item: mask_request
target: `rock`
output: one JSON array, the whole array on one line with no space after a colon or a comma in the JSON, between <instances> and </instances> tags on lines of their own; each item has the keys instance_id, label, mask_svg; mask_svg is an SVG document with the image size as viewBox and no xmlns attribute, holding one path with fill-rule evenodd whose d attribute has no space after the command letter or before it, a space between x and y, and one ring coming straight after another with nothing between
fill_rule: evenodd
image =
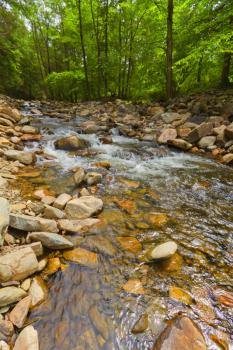
<instances>
[{"instance_id":1,"label":"rock","mask_svg":"<svg viewBox=\"0 0 233 350\"><path fill-rule=\"evenodd\" d=\"M19 335L15 343L13 350L39 350L39 345L38 334L34 327L30 325L23 329Z\"/></svg>"},{"instance_id":2,"label":"rock","mask_svg":"<svg viewBox=\"0 0 233 350\"><path fill-rule=\"evenodd\" d=\"M108 136L101 137L100 140L103 144L112 144L113 143L112 136L108 135Z\"/></svg>"},{"instance_id":3,"label":"rock","mask_svg":"<svg viewBox=\"0 0 233 350\"><path fill-rule=\"evenodd\" d=\"M117 252L116 248L114 247L112 243L108 238L103 236L98 235L96 236L90 236L86 237L83 243L84 245L90 249L102 253L100 254L105 254L110 256L114 256Z\"/></svg>"},{"instance_id":4,"label":"rock","mask_svg":"<svg viewBox=\"0 0 233 350\"><path fill-rule=\"evenodd\" d=\"M33 278L29 291L29 295L30 295L32 299L31 303L31 307L33 307L37 306L43 302L46 298L48 293L47 288L45 284L40 276L37 276Z\"/></svg>"},{"instance_id":5,"label":"rock","mask_svg":"<svg viewBox=\"0 0 233 350\"><path fill-rule=\"evenodd\" d=\"M76 185L78 185L82 182L84 181L85 176L85 172L83 168L78 168L80 169L77 169L74 175L74 180Z\"/></svg>"},{"instance_id":6,"label":"rock","mask_svg":"<svg viewBox=\"0 0 233 350\"><path fill-rule=\"evenodd\" d=\"M43 203L46 205L50 205L49 206L53 204L56 198L52 196L46 196L42 198L41 201Z\"/></svg>"},{"instance_id":7,"label":"rock","mask_svg":"<svg viewBox=\"0 0 233 350\"><path fill-rule=\"evenodd\" d=\"M168 113L163 113L161 116L162 120L166 123L169 124L177 120L182 119L182 116L180 114L171 112L166 112Z\"/></svg>"},{"instance_id":8,"label":"rock","mask_svg":"<svg viewBox=\"0 0 233 350\"><path fill-rule=\"evenodd\" d=\"M26 215L10 214L10 226L13 228L24 231L38 231L44 232L42 231L51 232L58 232L57 224L55 220L51 220L38 217L33 217Z\"/></svg>"},{"instance_id":9,"label":"rock","mask_svg":"<svg viewBox=\"0 0 233 350\"><path fill-rule=\"evenodd\" d=\"M211 135L213 129L213 125L214 124L206 122L208 123L203 123L198 126L191 131L187 136L185 139L187 139L185 140L191 143L194 143L198 141L203 137L210 135Z\"/></svg>"},{"instance_id":10,"label":"rock","mask_svg":"<svg viewBox=\"0 0 233 350\"><path fill-rule=\"evenodd\" d=\"M24 324L28 314L32 299L30 295L18 302L16 306L14 307L10 313L9 318L10 320L16 327L21 328L22 328Z\"/></svg>"},{"instance_id":11,"label":"rock","mask_svg":"<svg viewBox=\"0 0 233 350\"><path fill-rule=\"evenodd\" d=\"M159 337L154 346L152 350L207 350L204 338L202 334L193 321L186 317L177 318L171 322L169 324L162 333Z\"/></svg>"},{"instance_id":12,"label":"rock","mask_svg":"<svg viewBox=\"0 0 233 350\"><path fill-rule=\"evenodd\" d=\"M178 137L182 139L183 138L187 137L190 132L191 132L191 128L187 128L181 127L177 129L177 131Z\"/></svg>"},{"instance_id":13,"label":"rock","mask_svg":"<svg viewBox=\"0 0 233 350\"><path fill-rule=\"evenodd\" d=\"M213 294L215 298L218 302L226 307L228 307L233 308L233 293L230 292L226 290L220 288L216 288L213 290Z\"/></svg>"},{"instance_id":14,"label":"rock","mask_svg":"<svg viewBox=\"0 0 233 350\"><path fill-rule=\"evenodd\" d=\"M61 263L59 258L57 257L53 257L55 258L50 258L48 261L48 263L45 271L44 271L46 275L51 275L57 272L61 267Z\"/></svg>"},{"instance_id":15,"label":"rock","mask_svg":"<svg viewBox=\"0 0 233 350\"><path fill-rule=\"evenodd\" d=\"M20 137L21 141L40 141L42 139L42 135L38 134L25 134Z\"/></svg>"},{"instance_id":16,"label":"rock","mask_svg":"<svg viewBox=\"0 0 233 350\"><path fill-rule=\"evenodd\" d=\"M224 135L226 127L225 125L221 125L221 126L213 128L213 135L217 136L220 135Z\"/></svg>"},{"instance_id":17,"label":"rock","mask_svg":"<svg viewBox=\"0 0 233 350\"><path fill-rule=\"evenodd\" d=\"M180 288L173 286L169 288L169 297L173 299L177 300L187 305L193 304L192 303L192 298L187 292Z\"/></svg>"},{"instance_id":18,"label":"rock","mask_svg":"<svg viewBox=\"0 0 233 350\"><path fill-rule=\"evenodd\" d=\"M34 127L27 125L26 125L21 128L21 132L25 134L36 134L38 133L38 129Z\"/></svg>"},{"instance_id":19,"label":"rock","mask_svg":"<svg viewBox=\"0 0 233 350\"><path fill-rule=\"evenodd\" d=\"M69 219L86 219L102 210L103 206L103 204L102 200L93 196L83 196L83 197L76 199L74 199L67 203L65 210L66 214Z\"/></svg>"},{"instance_id":20,"label":"rock","mask_svg":"<svg viewBox=\"0 0 233 350\"><path fill-rule=\"evenodd\" d=\"M80 196L90 196L90 194L88 190L86 188L82 188L80 191Z\"/></svg>"},{"instance_id":21,"label":"rock","mask_svg":"<svg viewBox=\"0 0 233 350\"><path fill-rule=\"evenodd\" d=\"M102 174L101 174L94 172L90 172L92 173L87 173L85 177L85 179L86 183L90 186L100 183L102 180Z\"/></svg>"},{"instance_id":22,"label":"rock","mask_svg":"<svg viewBox=\"0 0 233 350\"><path fill-rule=\"evenodd\" d=\"M71 136L65 137L60 139L55 142L55 148L65 150L72 151L76 150L83 149L89 146L89 142L74 135L69 135Z\"/></svg>"},{"instance_id":23,"label":"rock","mask_svg":"<svg viewBox=\"0 0 233 350\"><path fill-rule=\"evenodd\" d=\"M49 219L64 219L66 215L65 214L63 211L57 208L47 205L46 206L44 210L44 216Z\"/></svg>"},{"instance_id":24,"label":"rock","mask_svg":"<svg viewBox=\"0 0 233 350\"><path fill-rule=\"evenodd\" d=\"M13 336L14 332L14 328L12 322L11 322L7 320L0 320L0 340L3 341L10 341L12 336Z\"/></svg>"},{"instance_id":25,"label":"rock","mask_svg":"<svg viewBox=\"0 0 233 350\"><path fill-rule=\"evenodd\" d=\"M82 248L75 248L75 249L68 251L64 252L63 255L64 258L69 261L81 264L82 265L87 266L91 268L96 268L98 265L98 257L96 253L94 253Z\"/></svg>"},{"instance_id":26,"label":"rock","mask_svg":"<svg viewBox=\"0 0 233 350\"><path fill-rule=\"evenodd\" d=\"M6 105L0 105L0 114L6 114L4 115L9 116L11 117L14 122L15 120L15 122L20 120L21 118L20 112L16 109L12 109L12 108Z\"/></svg>"},{"instance_id":27,"label":"rock","mask_svg":"<svg viewBox=\"0 0 233 350\"><path fill-rule=\"evenodd\" d=\"M72 198L73 197L68 194L64 193L58 196L54 202L53 206L56 208L61 209L63 209L66 205Z\"/></svg>"},{"instance_id":28,"label":"rock","mask_svg":"<svg viewBox=\"0 0 233 350\"><path fill-rule=\"evenodd\" d=\"M226 126L225 131L224 133L227 139L233 140L233 123L232 123L227 127Z\"/></svg>"},{"instance_id":29,"label":"rock","mask_svg":"<svg viewBox=\"0 0 233 350\"><path fill-rule=\"evenodd\" d=\"M33 197L37 199L41 200L45 197L51 195L50 191L46 190L48 189L41 188L36 190L33 193Z\"/></svg>"},{"instance_id":30,"label":"rock","mask_svg":"<svg viewBox=\"0 0 233 350\"><path fill-rule=\"evenodd\" d=\"M48 262L48 259L47 258L43 258L43 259L39 261L38 268L38 270L36 271L40 272L44 270Z\"/></svg>"},{"instance_id":31,"label":"rock","mask_svg":"<svg viewBox=\"0 0 233 350\"><path fill-rule=\"evenodd\" d=\"M15 303L25 297L26 297L27 293L23 290L20 288L16 288L18 287L10 286L12 287L8 287L2 288L0 290L0 307L6 306L11 304Z\"/></svg>"},{"instance_id":32,"label":"rock","mask_svg":"<svg viewBox=\"0 0 233 350\"><path fill-rule=\"evenodd\" d=\"M192 144L182 139L174 139L176 140L169 141L169 145L170 144L176 148L180 149L185 151L190 149L192 148Z\"/></svg>"},{"instance_id":33,"label":"rock","mask_svg":"<svg viewBox=\"0 0 233 350\"><path fill-rule=\"evenodd\" d=\"M130 279L123 287L124 290L129 293L136 294L143 294L145 293L144 289L140 280L136 279Z\"/></svg>"},{"instance_id":34,"label":"rock","mask_svg":"<svg viewBox=\"0 0 233 350\"><path fill-rule=\"evenodd\" d=\"M89 310L88 314L93 324L96 329L106 341L109 337L109 331L108 327L109 321L108 323L104 316L102 312L101 314L95 305L93 305Z\"/></svg>"},{"instance_id":35,"label":"rock","mask_svg":"<svg viewBox=\"0 0 233 350\"><path fill-rule=\"evenodd\" d=\"M23 279L31 275L37 270L38 266L38 262L35 254L31 248L27 247L25 248L19 249L10 253L0 256L0 281L3 282L14 280L18 281Z\"/></svg>"},{"instance_id":36,"label":"rock","mask_svg":"<svg viewBox=\"0 0 233 350\"><path fill-rule=\"evenodd\" d=\"M69 240L58 234L49 232L33 232L28 235L28 238L33 241L40 241L42 244L44 246L51 249L64 249L73 247L73 243L69 241Z\"/></svg>"},{"instance_id":37,"label":"rock","mask_svg":"<svg viewBox=\"0 0 233 350\"><path fill-rule=\"evenodd\" d=\"M136 322L133 327L131 331L134 334L139 334L144 332L148 327L148 316L147 314L143 314Z\"/></svg>"},{"instance_id":38,"label":"rock","mask_svg":"<svg viewBox=\"0 0 233 350\"><path fill-rule=\"evenodd\" d=\"M9 226L10 217L9 212L10 214L10 208L8 200L7 200L4 198L0 197L0 246L3 245L4 239L7 232L8 224Z\"/></svg>"},{"instance_id":39,"label":"rock","mask_svg":"<svg viewBox=\"0 0 233 350\"><path fill-rule=\"evenodd\" d=\"M168 128L166 129L164 129L160 135L158 139L158 143L161 144L165 144L169 141L171 141L175 139L176 139L177 135L177 133L176 129Z\"/></svg>"},{"instance_id":40,"label":"rock","mask_svg":"<svg viewBox=\"0 0 233 350\"><path fill-rule=\"evenodd\" d=\"M25 291L27 292L29 289L31 284L31 280L32 279L28 278L21 283L21 288Z\"/></svg>"},{"instance_id":41,"label":"rock","mask_svg":"<svg viewBox=\"0 0 233 350\"><path fill-rule=\"evenodd\" d=\"M134 237L117 237L117 241L120 243L123 248L124 249L129 251L134 254L135 254L139 253L142 249L142 244Z\"/></svg>"},{"instance_id":42,"label":"rock","mask_svg":"<svg viewBox=\"0 0 233 350\"><path fill-rule=\"evenodd\" d=\"M225 164L233 164L233 153L231 153L224 155L222 158L222 162Z\"/></svg>"},{"instance_id":43,"label":"rock","mask_svg":"<svg viewBox=\"0 0 233 350\"><path fill-rule=\"evenodd\" d=\"M30 247L34 252L36 256L40 256L43 255L43 247L41 243L42 242L33 242L35 243L28 244L24 246L22 246L19 248L23 247L21 248L26 247Z\"/></svg>"},{"instance_id":44,"label":"rock","mask_svg":"<svg viewBox=\"0 0 233 350\"><path fill-rule=\"evenodd\" d=\"M27 208L32 211L37 215L42 214L44 210L44 204L40 202L30 202L28 203L27 204ZM46 198L45 196L44 198Z\"/></svg>"},{"instance_id":45,"label":"rock","mask_svg":"<svg viewBox=\"0 0 233 350\"><path fill-rule=\"evenodd\" d=\"M69 220L63 219L65 220L59 220L58 223L60 229L71 233L77 233L83 230L84 229L92 226L95 225L101 221L99 219L91 218L87 218L89 219L79 220Z\"/></svg>"},{"instance_id":46,"label":"rock","mask_svg":"<svg viewBox=\"0 0 233 350\"><path fill-rule=\"evenodd\" d=\"M4 341L0 341L0 350L10 350L10 348L6 342Z\"/></svg>"},{"instance_id":47,"label":"rock","mask_svg":"<svg viewBox=\"0 0 233 350\"><path fill-rule=\"evenodd\" d=\"M11 121L6 118L0 117L0 125L11 127L15 126L14 125Z\"/></svg>"},{"instance_id":48,"label":"rock","mask_svg":"<svg viewBox=\"0 0 233 350\"><path fill-rule=\"evenodd\" d=\"M168 242L161 244L150 250L148 254L148 258L151 260L157 260L170 258L172 255L176 253L177 249L178 248L176 243L172 241L168 241Z\"/></svg>"},{"instance_id":49,"label":"rock","mask_svg":"<svg viewBox=\"0 0 233 350\"><path fill-rule=\"evenodd\" d=\"M4 156L5 155L7 159L12 160L16 160L23 164L28 165L35 163L36 159L36 158L35 154L31 152L27 152L15 150L8 150L4 152Z\"/></svg>"},{"instance_id":50,"label":"rock","mask_svg":"<svg viewBox=\"0 0 233 350\"><path fill-rule=\"evenodd\" d=\"M111 163L107 161L99 161L101 162L97 162L92 165L99 168L103 168L110 169L111 165Z\"/></svg>"},{"instance_id":51,"label":"rock","mask_svg":"<svg viewBox=\"0 0 233 350\"><path fill-rule=\"evenodd\" d=\"M7 187L8 181L1 176L0 177L0 188L2 189Z\"/></svg>"},{"instance_id":52,"label":"rock","mask_svg":"<svg viewBox=\"0 0 233 350\"><path fill-rule=\"evenodd\" d=\"M198 144L200 148L206 148L210 147L214 145L216 141L216 136L204 136L206 137L202 137L199 141Z\"/></svg>"}]
</instances>

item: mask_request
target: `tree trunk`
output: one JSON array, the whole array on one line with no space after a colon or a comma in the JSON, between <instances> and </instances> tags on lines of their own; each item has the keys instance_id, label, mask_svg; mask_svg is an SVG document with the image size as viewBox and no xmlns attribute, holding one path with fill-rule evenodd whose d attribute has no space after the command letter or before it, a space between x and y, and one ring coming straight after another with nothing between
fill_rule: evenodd
<instances>
[{"instance_id":1,"label":"tree trunk","mask_svg":"<svg viewBox=\"0 0 233 350\"><path fill-rule=\"evenodd\" d=\"M88 75L87 60L85 47L84 42L83 30L82 17L81 0L76 0L77 6L78 8L79 22L80 40L81 44L83 61L85 77L86 89L87 98L90 99L90 88Z\"/></svg>"},{"instance_id":2,"label":"tree trunk","mask_svg":"<svg viewBox=\"0 0 233 350\"><path fill-rule=\"evenodd\" d=\"M166 61L167 67L166 65L167 72L166 83L166 87L167 97L168 99L173 97L173 15L174 7L173 0L168 0L167 15L167 42L166 57Z\"/></svg>"},{"instance_id":3,"label":"tree trunk","mask_svg":"<svg viewBox=\"0 0 233 350\"><path fill-rule=\"evenodd\" d=\"M221 83L221 87L225 87L223 88L230 86L230 82L229 77L231 62L231 53L229 52L225 52L224 55L223 66L222 70Z\"/></svg>"},{"instance_id":4,"label":"tree trunk","mask_svg":"<svg viewBox=\"0 0 233 350\"><path fill-rule=\"evenodd\" d=\"M105 18L104 35L104 44L105 62L104 79L105 97L107 97L108 91L108 23L109 9L109 5L108 0L106 0L105 7Z\"/></svg>"}]
</instances>

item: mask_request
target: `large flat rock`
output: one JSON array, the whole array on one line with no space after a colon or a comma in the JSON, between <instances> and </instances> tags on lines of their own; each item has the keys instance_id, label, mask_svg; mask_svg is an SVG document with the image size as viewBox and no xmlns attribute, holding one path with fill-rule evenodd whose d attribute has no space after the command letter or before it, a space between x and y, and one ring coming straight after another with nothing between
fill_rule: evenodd
<instances>
[{"instance_id":1,"label":"large flat rock","mask_svg":"<svg viewBox=\"0 0 233 350\"><path fill-rule=\"evenodd\" d=\"M69 219L85 219L90 217L95 214L96 214L101 211L103 207L103 203L102 200L96 197L92 196L83 196L83 197L76 199L74 199L68 202L65 209L66 214Z\"/></svg>"},{"instance_id":2,"label":"large flat rock","mask_svg":"<svg viewBox=\"0 0 233 350\"><path fill-rule=\"evenodd\" d=\"M5 235L9 224L10 216L9 217L10 210L9 201L4 198L0 197L0 245L3 245Z\"/></svg>"},{"instance_id":3,"label":"large flat rock","mask_svg":"<svg viewBox=\"0 0 233 350\"><path fill-rule=\"evenodd\" d=\"M33 232L28 235L28 238L33 241L40 241L42 244L44 246L51 249L64 249L71 248L73 247L73 243L71 242L66 238L61 235L55 233L47 232Z\"/></svg>"},{"instance_id":4,"label":"large flat rock","mask_svg":"<svg viewBox=\"0 0 233 350\"><path fill-rule=\"evenodd\" d=\"M55 220L46 219L38 217L33 217L25 215L14 214L10 214L10 226L16 229L24 231L38 231L44 232L42 231L49 232L58 232L57 224Z\"/></svg>"}]
</instances>

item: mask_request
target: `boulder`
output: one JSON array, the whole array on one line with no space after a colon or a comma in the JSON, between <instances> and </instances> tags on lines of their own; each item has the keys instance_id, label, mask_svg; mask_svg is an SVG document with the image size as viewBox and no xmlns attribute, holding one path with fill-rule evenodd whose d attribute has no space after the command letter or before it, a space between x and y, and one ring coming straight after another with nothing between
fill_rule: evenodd
<instances>
[{"instance_id":1,"label":"boulder","mask_svg":"<svg viewBox=\"0 0 233 350\"><path fill-rule=\"evenodd\" d=\"M38 266L38 262L35 254L30 247L26 247L6 254L1 256L0 257L0 282L4 282L12 280L18 281L23 279L31 275L37 271Z\"/></svg>"},{"instance_id":2,"label":"boulder","mask_svg":"<svg viewBox=\"0 0 233 350\"><path fill-rule=\"evenodd\" d=\"M14 332L14 328L12 322L7 320L0 320L0 340L3 341L10 341L12 336L13 336Z\"/></svg>"},{"instance_id":3,"label":"boulder","mask_svg":"<svg viewBox=\"0 0 233 350\"><path fill-rule=\"evenodd\" d=\"M49 219L64 219L66 215L65 214L63 211L57 208L47 205L46 206L44 210L44 217L45 217Z\"/></svg>"},{"instance_id":4,"label":"boulder","mask_svg":"<svg viewBox=\"0 0 233 350\"><path fill-rule=\"evenodd\" d=\"M222 157L222 162L225 164L233 164L233 153L229 153L225 155Z\"/></svg>"},{"instance_id":5,"label":"boulder","mask_svg":"<svg viewBox=\"0 0 233 350\"><path fill-rule=\"evenodd\" d=\"M86 180L87 185L91 186L101 182L102 180L102 174L94 172L89 172L91 173L87 173L85 177L85 182Z\"/></svg>"},{"instance_id":6,"label":"boulder","mask_svg":"<svg viewBox=\"0 0 233 350\"><path fill-rule=\"evenodd\" d=\"M182 139L176 139L171 141L168 143L176 148L180 149L185 151L190 149L192 148L192 144Z\"/></svg>"},{"instance_id":7,"label":"boulder","mask_svg":"<svg viewBox=\"0 0 233 350\"><path fill-rule=\"evenodd\" d=\"M38 134L38 129L34 127L27 125L26 125L21 128L21 132L25 134Z\"/></svg>"},{"instance_id":8,"label":"boulder","mask_svg":"<svg viewBox=\"0 0 233 350\"><path fill-rule=\"evenodd\" d=\"M58 149L71 151L83 149L89 146L89 142L74 135L69 135L71 136L65 137L60 139L55 142L55 148Z\"/></svg>"},{"instance_id":9,"label":"boulder","mask_svg":"<svg viewBox=\"0 0 233 350\"><path fill-rule=\"evenodd\" d=\"M60 229L71 233L77 233L84 229L92 226L100 222L100 220L99 219L91 218L87 218L89 219L79 220L66 220L68 219L59 220L58 223Z\"/></svg>"},{"instance_id":10,"label":"boulder","mask_svg":"<svg viewBox=\"0 0 233 350\"><path fill-rule=\"evenodd\" d=\"M0 341L0 350L10 350L10 348L8 344L4 341L2 341L4 340Z\"/></svg>"},{"instance_id":11,"label":"boulder","mask_svg":"<svg viewBox=\"0 0 233 350\"><path fill-rule=\"evenodd\" d=\"M233 140L233 123L232 123L227 127L225 129L225 135L227 139Z\"/></svg>"},{"instance_id":12,"label":"boulder","mask_svg":"<svg viewBox=\"0 0 233 350\"><path fill-rule=\"evenodd\" d=\"M51 249L62 249L71 248L73 247L73 243L68 240L61 235L55 233L47 232L33 232L28 235L28 238L33 241L40 241L42 244L44 246Z\"/></svg>"},{"instance_id":13,"label":"boulder","mask_svg":"<svg viewBox=\"0 0 233 350\"><path fill-rule=\"evenodd\" d=\"M19 111L17 109L13 109L10 107L6 105L1 105L0 108L0 113L3 114L10 116L15 122L19 121L21 119L21 115Z\"/></svg>"},{"instance_id":14,"label":"boulder","mask_svg":"<svg viewBox=\"0 0 233 350\"><path fill-rule=\"evenodd\" d=\"M203 137L199 140L198 145L201 148L205 148L203 149L210 147L214 145L216 141L216 136L206 136L204 137Z\"/></svg>"},{"instance_id":15,"label":"boulder","mask_svg":"<svg viewBox=\"0 0 233 350\"><path fill-rule=\"evenodd\" d=\"M81 168L77 169L74 175L74 180L76 185L78 185L83 182L83 181L85 177L85 173L84 169L80 167Z\"/></svg>"},{"instance_id":16,"label":"boulder","mask_svg":"<svg viewBox=\"0 0 233 350\"><path fill-rule=\"evenodd\" d=\"M160 135L158 139L158 143L161 144L165 144L169 141L171 141L175 139L176 139L177 135L177 133L176 129L168 128L166 129L164 129Z\"/></svg>"},{"instance_id":17,"label":"boulder","mask_svg":"<svg viewBox=\"0 0 233 350\"><path fill-rule=\"evenodd\" d=\"M14 214L10 214L10 226L13 228L24 231L39 231L44 232L42 231L51 232L58 232L57 224L55 220L46 219L38 217L30 217L32 216Z\"/></svg>"},{"instance_id":18,"label":"boulder","mask_svg":"<svg viewBox=\"0 0 233 350\"><path fill-rule=\"evenodd\" d=\"M54 207L59 209L63 209L67 203L68 202L72 199L72 196L68 195L70 194L62 193L64 194L60 194L56 199L53 204Z\"/></svg>"},{"instance_id":19,"label":"boulder","mask_svg":"<svg viewBox=\"0 0 233 350\"><path fill-rule=\"evenodd\" d=\"M10 210L9 201L4 198L0 197L0 245L3 245L5 234L6 234L10 219L10 214L9 216Z\"/></svg>"},{"instance_id":20,"label":"boulder","mask_svg":"<svg viewBox=\"0 0 233 350\"><path fill-rule=\"evenodd\" d=\"M204 338L201 332L197 327L194 322L187 317L179 317L172 321L170 321L168 325L159 337L154 345L153 350L205 350L207 349Z\"/></svg>"},{"instance_id":21,"label":"boulder","mask_svg":"<svg viewBox=\"0 0 233 350\"><path fill-rule=\"evenodd\" d=\"M35 276L37 277L34 277L30 286L29 293L32 299L31 302L31 308L32 308L39 305L40 304L46 299L48 292L47 288L44 282L40 276Z\"/></svg>"},{"instance_id":22,"label":"boulder","mask_svg":"<svg viewBox=\"0 0 233 350\"><path fill-rule=\"evenodd\" d=\"M208 122L206 123L204 122L192 130L186 137L185 140L191 143L194 143L198 141L203 137L210 135L211 135L213 128L213 124Z\"/></svg>"},{"instance_id":23,"label":"boulder","mask_svg":"<svg viewBox=\"0 0 233 350\"><path fill-rule=\"evenodd\" d=\"M69 219L86 219L102 210L103 206L103 204L102 200L96 197L92 196L83 196L83 197L76 199L74 199L67 203L65 210L66 214Z\"/></svg>"},{"instance_id":24,"label":"boulder","mask_svg":"<svg viewBox=\"0 0 233 350\"><path fill-rule=\"evenodd\" d=\"M13 350L39 350L39 345L38 334L37 332L32 325L30 325L28 326L22 330L17 339L14 346Z\"/></svg>"},{"instance_id":25,"label":"boulder","mask_svg":"<svg viewBox=\"0 0 233 350\"><path fill-rule=\"evenodd\" d=\"M161 244L153 248L149 251L147 255L150 260L160 260L169 258L176 253L177 249L178 248L176 243L172 241L168 241L168 242Z\"/></svg>"},{"instance_id":26,"label":"boulder","mask_svg":"<svg viewBox=\"0 0 233 350\"><path fill-rule=\"evenodd\" d=\"M6 306L17 302L18 301L27 296L27 293L23 290L14 286L10 286L10 287L1 288L0 291L0 307Z\"/></svg>"},{"instance_id":27,"label":"boulder","mask_svg":"<svg viewBox=\"0 0 233 350\"><path fill-rule=\"evenodd\" d=\"M12 160L16 160L23 164L28 165L35 163L36 159L36 158L35 154L31 152L27 152L15 150L8 150L4 152L4 156L5 155L7 159Z\"/></svg>"},{"instance_id":28,"label":"boulder","mask_svg":"<svg viewBox=\"0 0 233 350\"><path fill-rule=\"evenodd\" d=\"M24 324L28 314L32 299L30 295L29 295L17 303L10 313L9 318L12 323L18 328L22 328Z\"/></svg>"}]
</instances>

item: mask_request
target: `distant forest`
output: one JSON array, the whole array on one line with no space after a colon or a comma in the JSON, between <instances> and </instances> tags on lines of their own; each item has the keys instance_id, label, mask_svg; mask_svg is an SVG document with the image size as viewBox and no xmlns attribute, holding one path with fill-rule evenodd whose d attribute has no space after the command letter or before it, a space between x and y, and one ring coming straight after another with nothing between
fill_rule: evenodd
<instances>
[{"instance_id":1,"label":"distant forest","mask_svg":"<svg viewBox=\"0 0 233 350\"><path fill-rule=\"evenodd\" d=\"M16 97L33 98L46 98L71 101L86 100L113 97L140 100L162 98L219 87L229 87L233 82L233 65L232 61L233 45L233 1L229 0L62 0L24 0L0 1L0 92Z\"/></svg>"}]
</instances>

